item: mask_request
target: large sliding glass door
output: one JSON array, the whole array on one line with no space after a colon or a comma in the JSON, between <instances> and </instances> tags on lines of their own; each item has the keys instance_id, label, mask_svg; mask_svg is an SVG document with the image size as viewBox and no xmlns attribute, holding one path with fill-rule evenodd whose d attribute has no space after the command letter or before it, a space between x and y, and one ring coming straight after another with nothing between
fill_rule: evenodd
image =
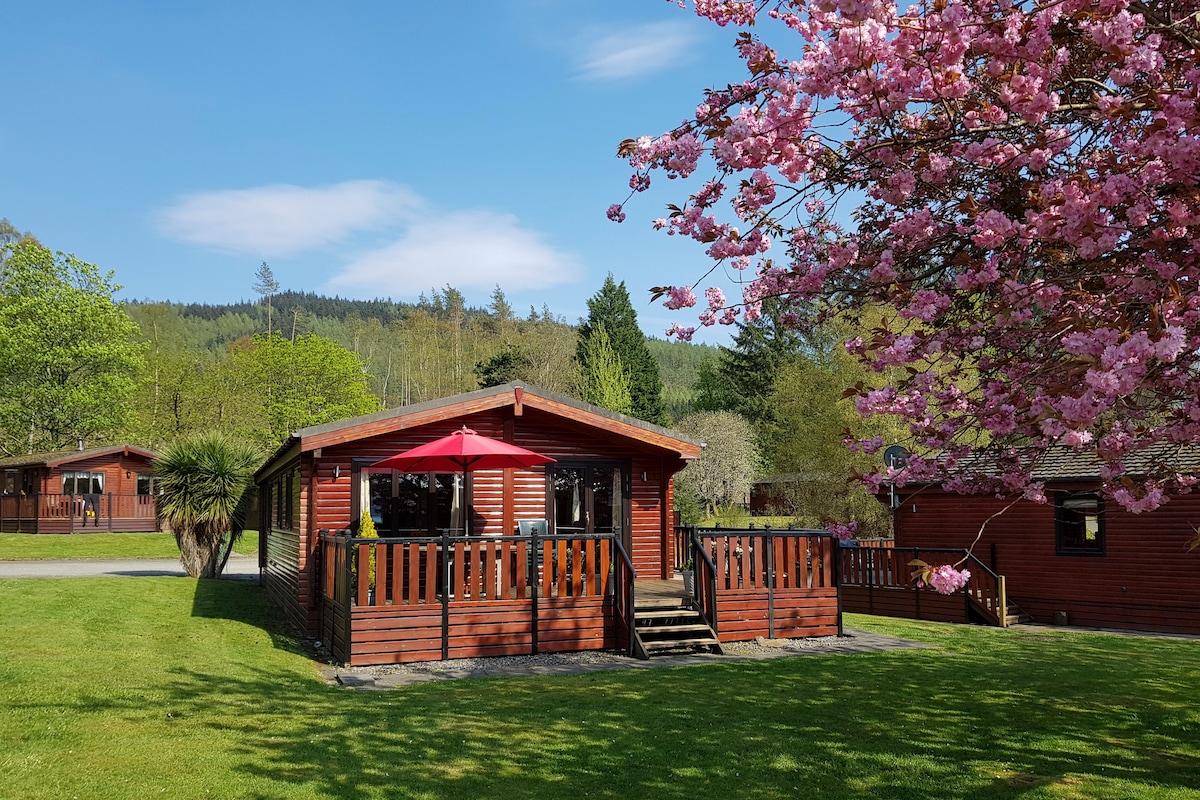
<instances>
[{"instance_id":1,"label":"large sliding glass door","mask_svg":"<svg viewBox=\"0 0 1200 800\"><path fill-rule=\"evenodd\" d=\"M593 464L560 462L547 466L548 484L547 506L550 511L551 532L562 534L579 533L613 533L618 535L627 550L630 546L627 508L629 479L627 468L618 463L598 462Z\"/></svg>"}]
</instances>

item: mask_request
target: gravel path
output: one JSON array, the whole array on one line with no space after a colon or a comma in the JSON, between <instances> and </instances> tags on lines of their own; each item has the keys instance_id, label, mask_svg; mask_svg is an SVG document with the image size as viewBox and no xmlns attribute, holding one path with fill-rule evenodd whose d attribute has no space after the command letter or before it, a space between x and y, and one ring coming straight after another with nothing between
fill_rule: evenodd
<instances>
[{"instance_id":1,"label":"gravel path","mask_svg":"<svg viewBox=\"0 0 1200 800\"><path fill-rule=\"evenodd\" d=\"M619 669L643 669L769 659L792 656L864 653L913 648L926 648L930 645L881 634L848 629L843 636L788 640L763 640L724 644L724 655L700 653L658 656L645 661L608 651L592 651L485 658L458 659L397 665L362 667L323 666L322 671L327 681L355 689L392 689L428 681L533 675L571 675Z\"/></svg>"}]
</instances>

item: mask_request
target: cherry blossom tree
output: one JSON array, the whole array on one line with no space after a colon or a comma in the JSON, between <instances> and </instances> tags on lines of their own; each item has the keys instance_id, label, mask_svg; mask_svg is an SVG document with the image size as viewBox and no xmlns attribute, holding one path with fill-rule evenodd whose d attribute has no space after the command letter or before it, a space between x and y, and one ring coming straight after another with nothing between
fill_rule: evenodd
<instances>
[{"instance_id":1,"label":"cherry blossom tree","mask_svg":"<svg viewBox=\"0 0 1200 800\"><path fill-rule=\"evenodd\" d=\"M846 346L889 381L852 390L862 415L896 414L906 422L914 453L902 470L864 476L868 484L941 481L949 489L1045 499L1033 469L1051 448L1067 446L1095 454L1111 498L1133 512L1155 509L1173 491L1188 491L1198 478L1180 467L1180 454L1200 442L1200 27L1199 0L922 0L900 8L887 0L693 0L694 12L722 26L750 27L735 39L747 72L739 82L707 91L689 119L665 134L626 140L618 151L633 167L630 197L649 188L653 175L692 180L689 197L653 226L700 242L715 264L695 285L655 288L670 309L695 306L698 286L706 284L700 326L757 318L764 298L781 297L793 308L795 323L884 307L890 313ZM628 198L607 212L614 221L624 220ZM687 340L695 330L677 323L671 333Z\"/></svg>"}]
</instances>

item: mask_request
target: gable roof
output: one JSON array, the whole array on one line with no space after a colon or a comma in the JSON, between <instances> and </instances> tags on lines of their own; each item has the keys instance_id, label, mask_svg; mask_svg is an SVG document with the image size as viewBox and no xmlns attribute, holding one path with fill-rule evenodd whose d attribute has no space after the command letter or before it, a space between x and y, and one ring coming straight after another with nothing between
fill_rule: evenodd
<instances>
[{"instance_id":1,"label":"gable roof","mask_svg":"<svg viewBox=\"0 0 1200 800\"><path fill-rule=\"evenodd\" d=\"M107 447L82 450L76 449L12 456L0 459L0 468L11 468L35 466L48 467L55 467L83 460L119 453L126 456L136 455L152 461L158 457L158 453L128 445L117 445Z\"/></svg>"},{"instance_id":2,"label":"gable roof","mask_svg":"<svg viewBox=\"0 0 1200 800\"><path fill-rule=\"evenodd\" d=\"M1035 480L1044 481L1082 479L1100 479L1102 462L1094 450L1079 450L1066 446L1055 446L1045 452L1034 467L1033 476ZM1164 443L1131 454L1123 459L1129 475L1143 475L1164 470L1189 474L1200 474L1200 449L1190 445L1172 445Z\"/></svg>"},{"instance_id":3,"label":"gable roof","mask_svg":"<svg viewBox=\"0 0 1200 800\"><path fill-rule=\"evenodd\" d=\"M467 415L512 406L518 416L527 408L560 416L582 425L602 430L672 452L685 459L699 458L701 443L681 433L569 397L518 382L512 382L498 386L309 427L294 432L257 472L261 475L282 458L332 445L394 432Z\"/></svg>"},{"instance_id":4,"label":"gable roof","mask_svg":"<svg viewBox=\"0 0 1200 800\"><path fill-rule=\"evenodd\" d=\"M1064 445L1054 445L1039 453L1032 470L1032 480L1046 483L1072 481L1101 481L1102 461L1095 450ZM1200 475L1200 447L1190 444L1174 444L1163 442L1129 454L1122 460L1126 468L1126 474L1133 477L1155 474L1175 473ZM975 472L987 476L996 476L999 471L994 461L985 453L975 453L958 462L962 472ZM907 486L922 487L941 485L941 480L905 482Z\"/></svg>"}]
</instances>

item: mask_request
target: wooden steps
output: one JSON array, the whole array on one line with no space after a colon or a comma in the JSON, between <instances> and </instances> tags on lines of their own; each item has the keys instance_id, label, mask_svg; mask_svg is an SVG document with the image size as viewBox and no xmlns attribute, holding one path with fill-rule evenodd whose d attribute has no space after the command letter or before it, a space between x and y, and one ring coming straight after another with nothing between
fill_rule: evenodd
<instances>
[{"instance_id":1,"label":"wooden steps","mask_svg":"<svg viewBox=\"0 0 1200 800\"><path fill-rule=\"evenodd\" d=\"M1006 607L1006 626L1011 626L1017 624L1029 623L1033 621L1032 617L1024 612L1017 606L1011 604Z\"/></svg>"},{"instance_id":2,"label":"wooden steps","mask_svg":"<svg viewBox=\"0 0 1200 800\"><path fill-rule=\"evenodd\" d=\"M723 653L719 640L700 612L692 607L688 599L680 599L669 603L661 601L646 605L638 604L635 608L635 623L634 634L647 657L672 653L700 651L718 653Z\"/></svg>"}]
</instances>

